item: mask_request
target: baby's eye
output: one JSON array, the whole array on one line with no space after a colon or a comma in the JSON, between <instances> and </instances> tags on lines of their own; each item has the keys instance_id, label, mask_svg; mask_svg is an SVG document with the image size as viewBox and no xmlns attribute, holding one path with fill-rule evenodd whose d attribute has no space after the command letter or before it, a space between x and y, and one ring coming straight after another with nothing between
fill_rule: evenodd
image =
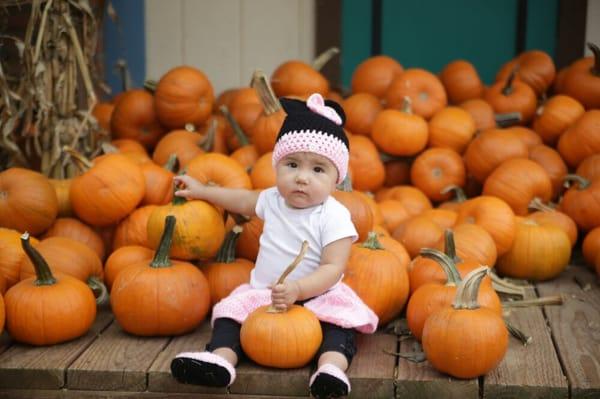
<instances>
[{"instance_id":1,"label":"baby's eye","mask_svg":"<svg viewBox=\"0 0 600 399\"><path fill-rule=\"evenodd\" d=\"M323 173L324 171L323 167L317 166L313 168L313 171L317 173Z\"/></svg>"},{"instance_id":2,"label":"baby's eye","mask_svg":"<svg viewBox=\"0 0 600 399\"><path fill-rule=\"evenodd\" d=\"M291 161L290 160L287 164L288 167L293 168L297 168L297 166L298 166L296 162Z\"/></svg>"}]
</instances>

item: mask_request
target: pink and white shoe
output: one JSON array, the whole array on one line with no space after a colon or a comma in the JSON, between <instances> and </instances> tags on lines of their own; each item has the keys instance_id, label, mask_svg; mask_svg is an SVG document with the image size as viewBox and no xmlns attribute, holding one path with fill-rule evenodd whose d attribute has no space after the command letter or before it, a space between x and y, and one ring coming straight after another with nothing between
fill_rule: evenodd
<instances>
[{"instance_id":1,"label":"pink and white shoe","mask_svg":"<svg viewBox=\"0 0 600 399\"><path fill-rule=\"evenodd\" d=\"M235 367L222 357L207 351L201 352L184 352L175 356L171 363L171 373L176 380L181 383L207 386L214 387L229 387L234 381L236 376Z\"/></svg>"},{"instance_id":2,"label":"pink and white shoe","mask_svg":"<svg viewBox=\"0 0 600 399\"><path fill-rule=\"evenodd\" d=\"M318 399L322 399L337 398L346 396L350 393L351 389L350 383L345 373L338 367L332 364L328 364L326 363L319 367L315 373L311 377L309 383L311 396Z\"/></svg>"}]
</instances>

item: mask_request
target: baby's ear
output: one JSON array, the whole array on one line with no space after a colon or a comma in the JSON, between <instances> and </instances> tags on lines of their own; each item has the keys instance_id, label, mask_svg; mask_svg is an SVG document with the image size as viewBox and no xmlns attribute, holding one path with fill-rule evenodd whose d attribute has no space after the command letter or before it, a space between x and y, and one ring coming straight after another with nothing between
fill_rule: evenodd
<instances>
[{"instance_id":1,"label":"baby's ear","mask_svg":"<svg viewBox=\"0 0 600 399\"><path fill-rule=\"evenodd\" d=\"M340 117L342 121L342 126L344 126L346 121L346 116L343 107L338 103L332 100L325 100L325 105L330 107L333 108Z\"/></svg>"}]
</instances>

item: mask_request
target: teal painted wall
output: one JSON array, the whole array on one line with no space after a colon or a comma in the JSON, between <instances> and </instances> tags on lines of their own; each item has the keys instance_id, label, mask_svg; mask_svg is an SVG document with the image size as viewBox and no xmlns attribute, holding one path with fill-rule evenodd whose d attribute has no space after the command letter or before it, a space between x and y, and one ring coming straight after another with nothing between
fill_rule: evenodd
<instances>
[{"instance_id":1,"label":"teal painted wall","mask_svg":"<svg viewBox=\"0 0 600 399\"><path fill-rule=\"evenodd\" d=\"M485 83L490 84L501 65L515 56L515 46L517 31L518 0L455 0L451 2L443 0L382 0L382 53L395 58L406 68L419 67L437 73L448 63L457 59L464 59L473 63ZM342 84L348 89L354 68L371 54L371 1L342 0ZM558 7L558 0L528 0L525 49L541 49L554 56L556 39Z\"/></svg>"}]
</instances>

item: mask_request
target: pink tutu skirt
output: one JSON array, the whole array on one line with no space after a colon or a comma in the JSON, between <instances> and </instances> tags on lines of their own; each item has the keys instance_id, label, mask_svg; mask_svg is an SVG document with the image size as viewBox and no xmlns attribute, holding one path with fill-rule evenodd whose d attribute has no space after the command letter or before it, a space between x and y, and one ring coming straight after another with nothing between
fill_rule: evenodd
<instances>
[{"instance_id":1,"label":"pink tutu skirt","mask_svg":"<svg viewBox=\"0 0 600 399\"><path fill-rule=\"evenodd\" d=\"M343 328L353 328L362 333L372 333L376 331L378 322L378 317L358 296L350 287L343 283L338 283L334 288L304 303L303 306L310 310L322 321L337 325ZM251 312L262 306L271 304L271 289L254 289L248 284L243 284L232 291L230 295L219 302L213 307L211 323L218 318L230 318L241 324Z\"/></svg>"}]
</instances>

